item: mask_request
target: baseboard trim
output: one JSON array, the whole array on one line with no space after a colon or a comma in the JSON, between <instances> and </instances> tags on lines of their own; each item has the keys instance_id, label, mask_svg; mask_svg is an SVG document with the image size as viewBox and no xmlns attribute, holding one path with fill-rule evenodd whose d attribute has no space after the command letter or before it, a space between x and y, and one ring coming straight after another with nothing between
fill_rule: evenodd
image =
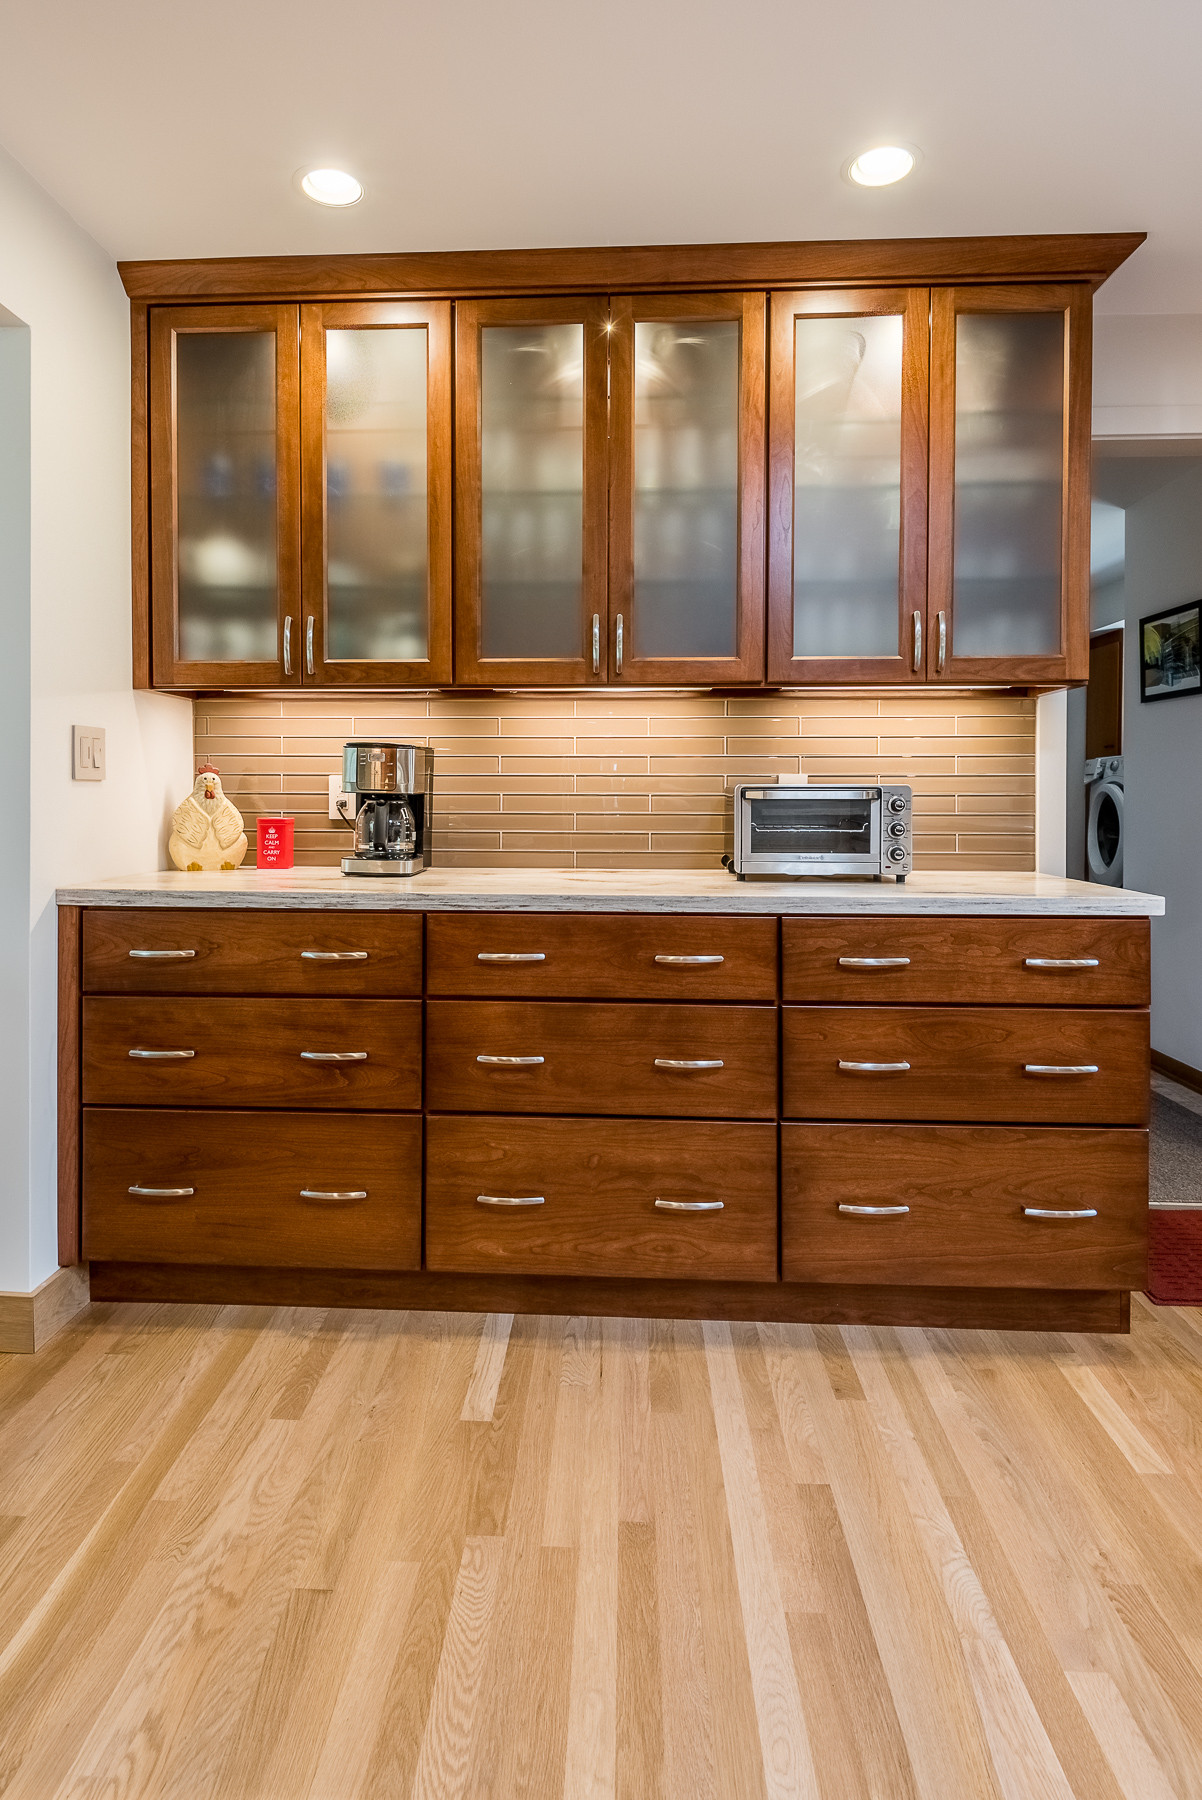
<instances>
[{"instance_id":1,"label":"baseboard trim","mask_svg":"<svg viewBox=\"0 0 1202 1800\"><path fill-rule=\"evenodd\" d=\"M1187 1063L1174 1058L1154 1049L1150 1052L1153 1067L1191 1090L1202 1093L1202 1071Z\"/></svg>"},{"instance_id":2,"label":"baseboard trim","mask_svg":"<svg viewBox=\"0 0 1202 1800\"><path fill-rule=\"evenodd\" d=\"M0 1293L0 1353L32 1353L39 1349L90 1303L89 1271L86 1265L60 1268L29 1294Z\"/></svg>"}]
</instances>

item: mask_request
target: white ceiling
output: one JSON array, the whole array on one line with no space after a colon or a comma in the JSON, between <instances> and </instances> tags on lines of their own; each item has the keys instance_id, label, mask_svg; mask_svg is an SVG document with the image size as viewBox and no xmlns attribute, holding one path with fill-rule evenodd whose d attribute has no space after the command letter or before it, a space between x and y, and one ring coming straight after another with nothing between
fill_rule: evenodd
<instances>
[{"instance_id":1,"label":"white ceiling","mask_svg":"<svg viewBox=\"0 0 1202 1800\"><path fill-rule=\"evenodd\" d=\"M110 253L122 258L623 243L1147 229L1150 241L1101 294L1107 312L1202 312L1202 250L1197 179L1202 162L1202 6L1187 0L871 0L608 0L214 0L184 6L177 0L8 0L0 34L0 141ZM840 167L860 149L891 140L919 146L923 161L900 187L866 192L846 182ZM363 202L341 214L313 205L293 189L294 172L316 163L348 167L366 183Z\"/></svg>"}]
</instances>

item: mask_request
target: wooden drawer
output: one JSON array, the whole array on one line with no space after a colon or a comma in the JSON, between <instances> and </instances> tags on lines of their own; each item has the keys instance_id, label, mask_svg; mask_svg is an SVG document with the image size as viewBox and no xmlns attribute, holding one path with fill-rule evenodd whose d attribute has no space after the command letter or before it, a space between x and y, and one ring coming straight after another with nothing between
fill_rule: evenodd
<instances>
[{"instance_id":1,"label":"wooden drawer","mask_svg":"<svg viewBox=\"0 0 1202 1800\"><path fill-rule=\"evenodd\" d=\"M782 1128L782 1255L785 1280L846 1283L1080 1289L1141 1288L1145 1283L1148 1167L1147 1135L1144 1131L935 1126L787 1125ZM1092 1209L1091 1218L1031 1216L1025 1209L1063 1214ZM891 1214L840 1211L864 1206L909 1209Z\"/></svg>"},{"instance_id":2,"label":"wooden drawer","mask_svg":"<svg viewBox=\"0 0 1202 1800\"><path fill-rule=\"evenodd\" d=\"M1149 1078L1149 1026L1146 1012L1020 1008L786 1007L783 1012L783 1109L786 1116L819 1119L990 1121L1144 1125L1147 1121ZM1097 1073L1055 1074L1030 1072L1028 1065L1045 1069L1096 1065ZM909 1065L882 1071L847 1068L840 1064Z\"/></svg>"},{"instance_id":3,"label":"wooden drawer","mask_svg":"<svg viewBox=\"0 0 1202 1800\"><path fill-rule=\"evenodd\" d=\"M302 1113L85 1110L83 1117L84 1256L100 1260L354 1269L417 1269L421 1260L421 1123L419 1118L392 1115L314 1116ZM184 1189L187 1193L130 1191Z\"/></svg>"},{"instance_id":4,"label":"wooden drawer","mask_svg":"<svg viewBox=\"0 0 1202 1800\"><path fill-rule=\"evenodd\" d=\"M431 1111L561 1113L773 1118L776 1110L777 1012L767 1007L438 1000L427 1002L427 1106ZM671 1067L673 1063L710 1065Z\"/></svg>"},{"instance_id":5,"label":"wooden drawer","mask_svg":"<svg viewBox=\"0 0 1202 1800\"><path fill-rule=\"evenodd\" d=\"M85 910L83 922L83 980L85 992L208 994L268 994L384 997L422 994L422 922L419 915L317 911L247 911L147 908Z\"/></svg>"},{"instance_id":6,"label":"wooden drawer","mask_svg":"<svg viewBox=\"0 0 1202 1800\"><path fill-rule=\"evenodd\" d=\"M427 1125L426 1262L430 1270L560 1275L774 1281L777 1273L776 1134L772 1125L625 1121L618 1125L591 1120L432 1117ZM538 1204L494 1205L489 1200L537 1200Z\"/></svg>"},{"instance_id":7,"label":"wooden drawer","mask_svg":"<svg viewBox=\"0 0 1202 1800\"><path fill-rule=\"evenodd\" d=\"M415 1111L421 1104L421 1001L409 1001L89 997L83 1003L82 1099L92 1105L362 1108ZM131 1051L188 1051L188 1056L131 1055ZM333 1055L358 1058L352 1061L311 1060Z\"/></svg>"},{"instance_id":8,"label":"wooden drawer","mask_svg":"<svg viewBox=\"0 0 1202 1800\"><path fill-rule=\"evenodd\" d=\"M802 1003L901 1003L1147 1006L1150 998L1149 927L1147 919L1020 918L881 918L787 918L782 921L782 983L784 1001Z\"/></svg>"},{"instance_id":9,"label":"wooden drawer","mask_svg":"<svg viewBox=\"0 0 1202 1800\"><path fill-rule=\"evenodd\" d=\"M433 995L699 1000L774 1001L777 993L777 921L773 918L541 915L495 913L463 916L431 915L427 927L428 992Z\"/></svg>"}]
</instances>

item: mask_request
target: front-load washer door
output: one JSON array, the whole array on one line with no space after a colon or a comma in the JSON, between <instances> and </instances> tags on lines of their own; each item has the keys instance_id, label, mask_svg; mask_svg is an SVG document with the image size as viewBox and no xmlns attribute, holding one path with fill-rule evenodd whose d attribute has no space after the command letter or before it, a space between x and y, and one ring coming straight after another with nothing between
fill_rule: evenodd
<instances>
[{"instance_id":1,"label":"front-load washer door","mask_svg":"<svg viewBox=\"0 0 1202 1800\"><path fill-rule=\"evenodd\" d=\"M1124 791L1122 786L1110 781L1097 781L1090 786L1086 842L1089 879L1097 883L1114 886L1123 885L1124 843Z\"/></svg>"}]
</instances>

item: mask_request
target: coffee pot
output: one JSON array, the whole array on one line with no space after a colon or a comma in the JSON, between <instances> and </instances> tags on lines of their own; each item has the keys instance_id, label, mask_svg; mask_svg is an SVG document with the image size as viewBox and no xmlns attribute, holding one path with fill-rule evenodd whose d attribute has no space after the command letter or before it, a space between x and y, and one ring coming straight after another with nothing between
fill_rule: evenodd
<instances>
[{"instance_id":1,"label":"coffee pot","mask_svg":"<svg viewBox=\"0 0 1202 1800\"><path fill-rule=\"evenodd\" d=\"M429 865L432 812L433 753L427 748L387 739L348 740L344 749L342 788L354 801L354 855L341 860L342 873L349 875L387 876L416 874Z\"/></svg>"}]
</instances>

